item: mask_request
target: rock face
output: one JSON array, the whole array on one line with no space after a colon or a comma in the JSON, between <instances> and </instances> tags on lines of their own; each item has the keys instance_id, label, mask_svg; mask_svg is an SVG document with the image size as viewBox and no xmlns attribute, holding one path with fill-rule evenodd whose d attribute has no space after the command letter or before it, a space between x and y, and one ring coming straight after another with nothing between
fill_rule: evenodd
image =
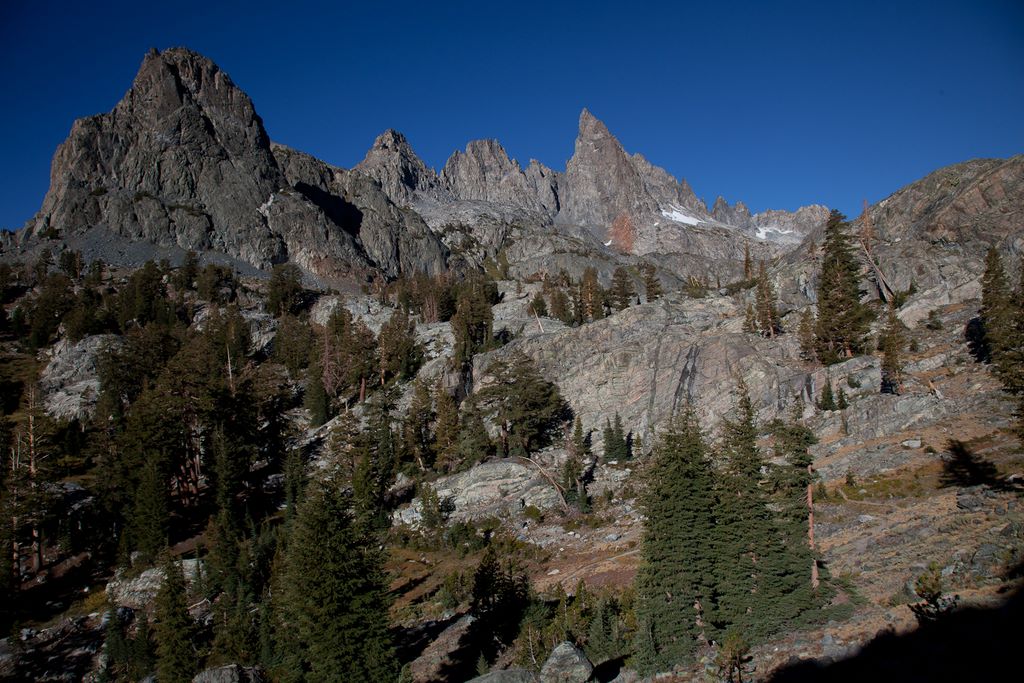
<instances>
[{"instance_id":1,"label":"rock face","mask_svg":"<svg viewBox=\"0 0 1024 683\"><path fill-rule=\"evenodd\" d=\"M593 428L596 453L605 420L619 411L626 429L648 445L654 430L664 424L683 403L692 400L705 426L715 425L734 408L736 377L743 377L763 420L785 415L798 396L812 403L822 385L798 358L799 349L793 334L770 341L741 331L742 315L735 300L725 297L689 298L672 294L653 303L631 307L608 318L580 327L517 338L504 348L478 358L474 366L475 375L483 384L484 370L494 357L518 348L533 358L546 378L556 382L587 430Z\"/></svg>"},{"instance_id":2,"label":"rock face","mask_svg":"<svg viewBox=\"0 0 1024 683\"><path fill-rule=\"evenodd\" d=\"M193 683L262 683L266 679L258 669L253 667L243 667L236 664L232 664L202 671L193 678Z\"/></svg>"},{"instance_id":3,"label":"rock face","mask_svg":"<svg viewBox=\"0 0 1024 683\"><path fill-rule=\"evenodd\" d=\"M332 222L355 240L373 267L388 277L396 277L400 274L422 272L436 275L445 269L449 252L416 212L396 206L378 184L363 174L330 166L306 154L278 145L273 145L274 155L291 186L308 200L317 205ZM306 262L315 263L321 256L315 239L304 245L300 252Z\"/></svg>"},{"instance_id":4,"label":"rock face","mask_svg":"<svg viewBox=\"0 0 1024 683\"><path fill-rule=\"evenodd\" d=\"M432 485L441 500L447 499L454 505L453 520L461 521L501 515L517 511L526 506L533 506L541 510L547 510L559 505L560 500L552 485L536 470L516 460L508 459L484 462L467 471L437 479ZM418 498L411 506L396 513L397 521L413 524L420 519Z\"/></svg>"},{"instance_id":5,"label":"rock face","mask_svg":"<svg viewBox=\"0 0 1024 683\"><path fill-rule=\"evenodd\" d=\"M155 598L164 580L165 576L163 568L149 568L134 578L127 578L120 572L106 585L106 593L111 603L117 607L127 607L134 610L147 609ZM190 585L198 579L200 570L200 560L194 559L179 560L187 584Z\"/></svg>"},{"instance_id":6,"label":"rock face","mask_svg":"<svg viewBox=\"0 0 1024 683\"><path fill-rule=\"evenodd\" d=\"M1024 254L1024 234L1021 230L1021 218L1024 214L1024 154L1007 159L979 159L943 168L896 192L869 209L869 213L876 237L873 251L892 287L904 290L913 282L917 290L935 306L974 298L981 293L973 284L983 271L984 256L989 246L995 245L1008 254Z\"/></svg>"},{"instance_id":7,"label":"rock face","mask_svg":"<svg viewBox=\"0 0 1024 683\"><path fill-rule=\"evenodd\" d=\"M431 169L416 155L405 136L390 128L378 136L365 157L354 169L378 182L385 194L399 206L410 206L417 197L427 197L435 199L447 198L437 174Z\"/></svg>"},{"instance_id":8,"label":"rock face","mask_svg":"<svg viewBox=\"0 0 1024 683\"><path fill-rule=\"evenodd\" d=\"M53 417L66 420L75 419L84 420L92 415L99 395L100 384L97 372L97 359L101 350L107 345L119 345L121 340L118 335L93 335L85 338L75 344L62 340L53 346L51 358L40 378L40 386L44 393L44 402L47 413Z\"/></svg>"},{"instance_id":9,"label":"rock face","mask_svg":"<svg viewBox=\"0 0 1024 683\"><path fill-rule=\"evenodd\" d=\"M679 183L663 170L655 167L639 155L630 157L604 124L585 109L581 114L574 154L567 164L562 192L563 207L558 220L588 226L602 234L620 214L633 216L658 214L662 208L673 204L707 217L705 208L685 182Z\"/></svg>"},{"instance_id":10,"label":"rock face","mask_svg":"<svg viewBox=\"0 0 1024 683\"><path fill-rule=\"evenodd\" d=\"M552 215L559 210L557 174L536 161L532 161L525 172L516 161L511 159L497 139L471 141L464 152L456 151L448 160L441 172L441 180L455 197L462 200L480 200Z\"/></svg>"},{"instance_id":11,"label":"rock face","mask_svg":"<svg viewBox=\"0 0 1024 683\"><path fill-rule=\"evenodd\" d=\"M93 237L93 243L102 243L106 234L163 247L218 252L263 269L290 259L313 275L328 278L362 278L377 272L393 278L404 269L437 272L444 267L444 250L421 221L405 217L365 180L354 176L337 185L314 183L296 169L308 170L316 164L290 164L295 187L282 169L251 101L213 62L189 50L176 48L147 54L130 90L112 112L75 121L70 137L57 150L52 164L50 189L37 216L28 225L26 236ZM114 251L107 259L117 263L118 254ZM360 199L347 202L345 193Z\"/></svg>"}]
</instances>

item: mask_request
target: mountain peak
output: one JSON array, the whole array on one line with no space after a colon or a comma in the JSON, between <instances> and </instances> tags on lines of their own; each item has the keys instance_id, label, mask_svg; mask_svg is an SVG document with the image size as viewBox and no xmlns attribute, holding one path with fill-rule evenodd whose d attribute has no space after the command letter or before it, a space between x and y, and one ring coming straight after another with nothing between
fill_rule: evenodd
<instances>
[{"instance_id":1,"label":"mountain peak","mask_svg":"<svg viewBox=\"0 0 1024 683\"><path fill-rule=\"evenodd\" d=\"M376 180L390 199L400 206L409 206L417 194L437 195L440 189L440 185L437 174L424 163L416 154L405 136L394 129L387 129L377 137L364 158L354 169Z\"/></svg>"},{"instance_id":2,"label":"mountain peak","mask_svg":"<svg viewBox=\"0 0 1024 683\"><path fill-rule=\"evenodd\" d=\"M606 125L586 108L581 111L579 119L578 130L578 137L583 138L601 137L605 136L612 137L610 132Z\"/></svg>"}]
</instances>

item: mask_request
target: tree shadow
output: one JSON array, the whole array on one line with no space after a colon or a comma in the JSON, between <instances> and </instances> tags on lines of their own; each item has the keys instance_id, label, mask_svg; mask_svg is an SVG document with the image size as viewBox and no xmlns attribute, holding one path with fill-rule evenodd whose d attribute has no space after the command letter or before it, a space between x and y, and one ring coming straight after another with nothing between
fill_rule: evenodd
<instances>
[{"instance_id":1,"label":"tree shadow","mask_svg":"<svg viewBox=\"0 0 1024 683\"><path fill-rule=\"evenodd\" d=\"M923 624L910 633L899 635L890 632L877 636L852 657L836 662L805 661L780 669L770 679L770 683L834 683L850 681L876 681L925 682L1002 680L1017 667L1016 655L1024 616L1024 595L1019 589L1001 606L989 608L964 608L953 612L935 622Z\"/></svg>"},{"instance_id":2,"label":"tree shadow","mask_svg":"<svg viewBox=\"0 0 1024 683\"><path fill-rule=\"evenodd\" d=\"M991 361L991 349L987 340L984 325L980 317L973 317L966 325L964 332L964 337L968 345L969 352L977 362L988 363Z\"/></svg>"},{"instance_id":3,"label":"tree shadow","mask_svg":"<svg viewBox=\"0 0 1024 683\"><path fill-rule=\"evenodd\" d=\"M969 487L983 485L999 490L1005 490L1010 487L999 477L999 473L994 464L972 452L965 442L952 438L947 445L951 458L943 463L943 472L940 478L940 487Z\"/></svg>"}]
</instances>

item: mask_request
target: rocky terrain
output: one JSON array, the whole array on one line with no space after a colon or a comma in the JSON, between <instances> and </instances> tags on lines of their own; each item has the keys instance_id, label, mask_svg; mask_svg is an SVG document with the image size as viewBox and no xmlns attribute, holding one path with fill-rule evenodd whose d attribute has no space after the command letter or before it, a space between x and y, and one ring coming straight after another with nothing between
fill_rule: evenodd
<instances>
[{"instance_id":1,"label":"rocky terrain","mask_svg":"<svg viewBox=\"0 0 1024 683\"><path fill-rule=\"evenodd\" d=\"M270 141L250 99L212 61L181 48L148 53L130 90L112 112L79 120L53 159L51 186L38 215L14 236L4 236L0 259L29 262L44 249L72 249L126 268L157 256L179 261L188 250L238 269L251 293L262 291L267 269L287 261L300 267L312 288L307 319L322 327L340 305L376 335L395 313L395 301L358 292L360 286L411 276L496 270L498 303L491 308L494 329L506 342L476 355L467 371L452 370L456 341L451 323L412 317L424 360L416 375L425 383L477 393L488 386L491 363L523 352L566 399L592 440L591 511L570 512L555 481L569 454L561 440L525 457L489 458L463 471L431 477L430 487L451 509L446 522L508 535L537 593L587 588L625 592L637 571L643 519L638 500L652 443L683 404L691 404L712 442L721 423L735 414L739 383L750 392L763 445L770 446L769 422L796 414L814 432L815 543L837 588L834 618L757 644L743 664L744 681L805 672L870 653L873 640L916 634L914 581L935 562L946 590L970 608L995 610L1020 587L1024 548L1024 452L1013 430L1013 407L988 366L973 356L965 332L978 314L985 252L994 245L1010 263L1024 252L1024 158L971 160L936 171L872 206L853 225L864 298L881 311L891 301L909 339L902 392L882 394L881 356L869 352L826 367L803 359L796 332L800 313L816 306L825 206L757 213L719 197L709 211L688 185L624 149L598 118L583 110L573 156L562 173L533 160L524 168L494 140L471 141L436 173L421 160L401 132L381 133L358 166L346 170ZM47 615L0 642L0 679L79 680L102 669L104 630L112 614L147 609L164 579L162 569L91 576L46 606ZM472 570L477 556L409 543L387 548L393 624L409 681L441 680L455 667L474 616L442 599L449 577ZM607 285L616 266L625 266L637 286L641 264L654 264L666 294L577 326L534 314L529 304L561 269L576 279L589 267ZM43 405L51 417L86 422L97 410L99 353L123 343L119 335L90 334L37 350ZM628 667L596 668L574 643L559 643L527 667L500 657L478 681L638 681ZM744 313L756 292L743 278L747 252L767 262L767 276L778 293L783 332L770 337L744 330ZM254 357L267 358L279 339L280 321L248 294L237 299ZM404 473L391 488L393 532L411 538L424 527L425 503ZM342 418L314 428L306 409L295 407L286 417L317 471L329 468L331 430ZM633 460L605 459L602 430L617 414L632 442ZM229 664L202 672L194 681L262 681L261 671ZM695 681L718 675L711 652L701 662L657 679ZM80 554L55 561L53 590L88 557ZM825 409L820 404L825 386L844 393L844 408ZM397 380L399 411L409 410L414 386ZM212 606L199 601L189 609L197 623L211 623ZM254 490L280 492L282 474L251 483ZM195 528L175 551L194 553L204 532ZM190 329L201 330L215 306L196 308ZM183 563L190 585L199 580L204 559ZM67 482L65 495L87 495L78 482ZM296 397L308 389L308 381L288 385ZM880 315L870 337L880 339Z\"/></svg>"}]
</instances>

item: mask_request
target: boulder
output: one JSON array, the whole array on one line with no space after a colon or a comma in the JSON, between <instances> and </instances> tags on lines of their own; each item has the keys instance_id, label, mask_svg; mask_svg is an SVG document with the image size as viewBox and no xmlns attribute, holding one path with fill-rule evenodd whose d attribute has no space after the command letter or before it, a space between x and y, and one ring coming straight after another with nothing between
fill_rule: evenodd
<instances>
[{"instance_id":1,"label":"boulder","mask_svg":"<svg viewBox=\"0 0 1024 683\"><path fill-rule=\"evenodd\" d=\"M582 650L570 642L564 641L556 646L546 661L541 670L539 679L541 683L586 683L591 680L594 668Z\"/></svg>"},{"instance_id":2,"label":"boulder","mask_svg":"<svg viewBox=\"0 0 1024 683\"><path fill-rule=\"evenodd\" d=\"M236 664L230 664L224 666L208 669L201 672L194 677L192 683L262 683L266 680L261 671L254 667L243 667Z\"/></svg>"}]
</instances>

